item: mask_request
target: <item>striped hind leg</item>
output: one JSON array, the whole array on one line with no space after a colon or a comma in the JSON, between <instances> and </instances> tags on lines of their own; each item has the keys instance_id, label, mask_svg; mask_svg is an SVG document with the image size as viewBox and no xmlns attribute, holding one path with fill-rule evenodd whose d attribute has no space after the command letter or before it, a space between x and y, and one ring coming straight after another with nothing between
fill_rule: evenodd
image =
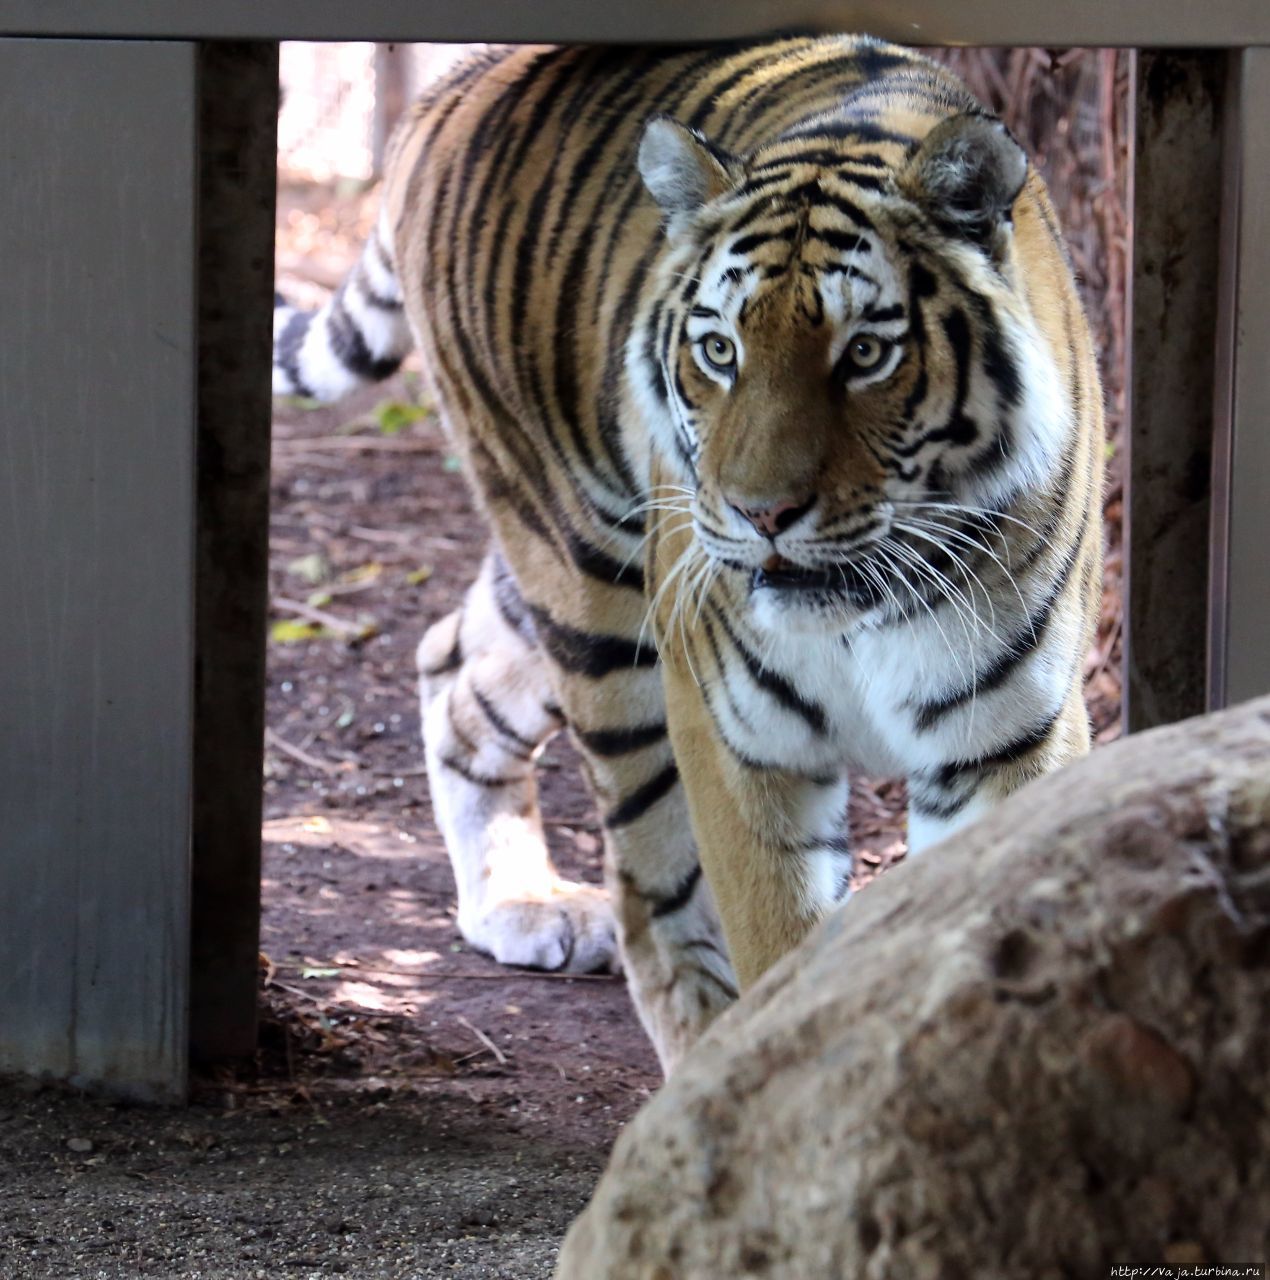
<instances>
[{"instance_id":1,"label":"striped hind leg","mask_svg":"<svg viewBox=\"0 0 1270 1280\"><path fill-rule=\"evenodd\" d=\"M554 699L547 665L505 566L491 554L461 608L428 629L418 652L426 761L435 816L446 843L457 886L459 929L470 944L505 964L579 972L618 969L617 944L610 905L603 890L561 879L550 860L538 807L534 759L540 748L564 723Z\"/></svg>"}]
</instances>

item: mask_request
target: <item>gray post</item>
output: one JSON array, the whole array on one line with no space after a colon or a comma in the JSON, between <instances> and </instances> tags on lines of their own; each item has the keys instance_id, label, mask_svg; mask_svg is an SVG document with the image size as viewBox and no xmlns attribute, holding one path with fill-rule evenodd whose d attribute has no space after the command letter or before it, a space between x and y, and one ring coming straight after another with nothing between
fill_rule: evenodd
<instances>
[{"instance_id":1,"label":"gray post","mask_svg":"<svg viewBox=\"0 0 1270 1280\"><path fill-rule=\"evenodd\" d=\"M1209 572L1205 550L1209 532L1214 406L1221 142L1227 59L1223 51L1171 52L1152 50L1138 54L1135 128L1133 316L1132 326L1125 641L1125 723L1133 732L1204 712L1209 629Z\"/></svg>"},{"instance_id":2,"label":"gray post","mask_svg":"<svg viewBox=\"0 0 1270 1280\"><path fill-rule=\"evenodd\" d=\"M372 165L374 178L383 177L387 143L397 122L409 105L410 93L410 50L401 44L380 43L376 45L374 56L374 107L372 127Z\"/></svg>"},{"instance_id":3,"label":"gray post","mask_svg":"<svg viewBox=\"0 0 1270 1280\"><path fill-rule=\"evenodd\" d=\"M190 44L0 40L0 491L0 948L0 1069L54 1075L155 1099L179 1099L186 1084L187 1026L196 365L195 210L196 56Z\"/></svg>"},{"instance_id":4,"label":"gray post","mask_svg":"<svg viewBox=\"0 0 1270 1280\"><path fill-rule=\"evenodd\" d=\"M1218 289L1221 317L1216 405L1217 444L1214 474L1212 634L1209 688L1212 706L1232 704L1270 691L1270 287L1270 51L1268 47L1232 51L1224 152L1222 267Z\"/></svg>"},{"instance_id":5,"label":"gray post","mask_svg":"<svg viewBox=\"0 0 1270 1280\"><path fill-rule=\"evenodd\" d=\"M198 1059L240 1058L254 1052L258 948L268 542L271 333L278 76L277 44L224 42L198 45L199 112L198 437L194 783L190 1003L191 1050Z\"/></svg>"}]
</instances>

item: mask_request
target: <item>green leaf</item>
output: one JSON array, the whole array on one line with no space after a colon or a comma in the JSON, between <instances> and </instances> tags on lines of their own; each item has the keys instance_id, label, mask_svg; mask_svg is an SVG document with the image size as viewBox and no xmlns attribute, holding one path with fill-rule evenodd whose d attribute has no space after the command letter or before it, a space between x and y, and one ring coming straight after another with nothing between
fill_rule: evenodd
<instances>
[{"instance_id":1,"label":"green leaf","mask_svg":"<svg viewBox=\"0 0 1270 1280\"><path fill-rule=\"evenodd\" d=\"M433 567L429 565L422 565L417 568L409 572L406 576L406 582L410 585L419 585L429 580L434 572Z\"/></svg>"},{"instance_id":2,"label":"green leaf","mask_svg":"<svg viewBox=\"0 0 1270 1280\"><path fill-rule=\"evenodd\" d=\"M381 432L386 435L394 435L426 416L426 410L420 406L391 400L380 403L375 410L375 416Z\"/></svg>"},{"instance_id":3,"label":"green leaf","mask_svg":"<svg viewBox=\"0 0 1270 1280\"><path fill-rule=\"evenodd\" d=\"M326 978L339 976L341 971L337 968L329 968L311 967L307 966L301 969L300 975L302 979Z\"/></svg>"},{"instance_id":4,"label":"green leaf","mask_svg":"<svg viewBox=\"0 0 1270 1280\"><path fill-rule=\"evenodd\" d=\"M323 590L318 590L309 594L306 599L307 604L311 607L316 608L322 608L330 604L332 600L330 592Z\"/></svg>"}]
</instances>

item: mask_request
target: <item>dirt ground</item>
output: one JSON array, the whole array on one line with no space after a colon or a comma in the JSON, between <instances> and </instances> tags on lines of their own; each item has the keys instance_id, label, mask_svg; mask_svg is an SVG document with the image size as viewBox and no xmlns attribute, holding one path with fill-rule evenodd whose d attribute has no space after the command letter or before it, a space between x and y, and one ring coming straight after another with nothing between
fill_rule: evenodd
<instances>
[{"instance_id":1,"label":"dirt ground","mask_svg":"<svg viewBox=\"0 0 1270 1280\"><path fill-rule=\"evenodd\" d=\"M559 1239L588 1196L617 1131L659 1082L658 1068L620 979L508 971L463 946L454 924L452 881L444 849L432 826L414 693L413 650L426 625L457 605L480 557L483 538L432 418L389 434L380 420L415 396L408 375L333 409L279 405L275 433L271 581L273 597L265 783L261 1052L250 1068L200 1077L187 1113L116 1106L55 1089L0 1088L0 1277L305 1277L549 1277ZM594 816L567 744L560 739L544 759L544 814L561 869L575 878L598 880L600 845Z\"/></svg>"},{"instance_id":2,"label":"dirt ground","mask_svg":"<svg viewBox=\"0 0 1270 1280\"><path fill-rule=\"evenodd\" d=\"M506 970L464 946L454 924L453 887L445 851L433 827L419 736L412 653L426 626L457 605L481 558L484 538L434 417L416 409L418 379L409 371L334 408L280 402L275 420L262 940L262 1045L254 1064L198 1077L189 1110L157 1111L102 1102L59 1089L0 1082L0 1280L124 1280L131 1277L362 1277L366 1280L550 1276L560 1237L588 1197L618 1130L658 1084L657 1066L619 977L572 978ZM297 303L312 304L338 279L374 205L361 197L332 204L329 191L283 190L279 208L281 286ZM566 875L600 879L598 824L567 741L557 738L542 761L543 810L554 855ZM859 783L851 811L863 882L902 855L903 787L893 782ZM1091 703L1100 740L1115 735L1118 698L1118 601L1111 599L1091 670Z\"/></svg>"}]
</instances>

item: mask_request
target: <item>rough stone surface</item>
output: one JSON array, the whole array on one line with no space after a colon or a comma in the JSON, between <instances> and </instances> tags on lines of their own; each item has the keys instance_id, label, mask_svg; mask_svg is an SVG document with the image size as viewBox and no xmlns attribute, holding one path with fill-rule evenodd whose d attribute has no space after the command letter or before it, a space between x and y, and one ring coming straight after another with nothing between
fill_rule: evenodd
<instances>
[{"instance_id":1,"label":"rough stone surface","mask_svg":"<svg viewBox=\"0 0 1270 1280\"><path fill-rule=\"evenodd\" d=\"M1109 1275L1111 1266L1190 1262L1255 1263L1270 1257L1270 699L1118 743L1024 792L983 823L885 877L838 911L711 1030L673 1079L624 1132L590 1206L569 1231L557 1280L718 1280L722 1277L893 1280L1055 1280Z\"/></svg>"}]
</instances>

